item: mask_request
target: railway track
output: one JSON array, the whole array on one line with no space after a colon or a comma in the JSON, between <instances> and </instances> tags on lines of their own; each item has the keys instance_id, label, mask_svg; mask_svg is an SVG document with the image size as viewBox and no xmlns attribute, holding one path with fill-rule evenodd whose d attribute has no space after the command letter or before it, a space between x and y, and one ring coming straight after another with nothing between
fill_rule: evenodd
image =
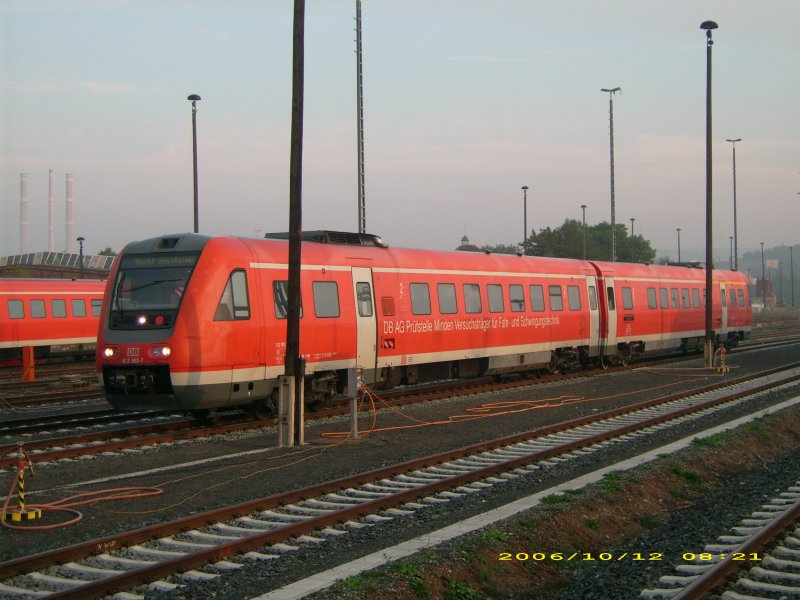
<instances>
[{"instance_id":1,"label":"railway track","mask_svg":"<svg viewBox=\"0 0 800 600\"><path fill-rule=\"evenodd\" d=\"M687 562L676 567L677 574L660 577L661 587L642 590L641 598L651 600L669 598L677 600L692 600L707 597L711 592L732 580L721 596L722 600L751 600L796 597L800 595L800 529L795 528L800 515L800 481L761 506L758 510L731 527L730 533L705 546L702 553L686 553L682 556ZM791 529L790 534L785 534L786 529Z\"/></svg>"},{"instance_id":2,"label":"railway track","mask_svg":"<svg viewBox=\"0 0 800 600\"><path fill-rule=\"evenodd\" d=\"M225 508L0 564L1 593L10 597L36 590L45 598L96 598L116 591L133 589L140 598L144 591L135 587L154 580L151 589L166 591L185 584L218 577L221 572L238 570L249 561L277 560L302 544L323 544L327 538L347 535L349 531L381 524L469 494L481 494L512 479L606 448L610 444L625 444L659 430L680 425L713 411L746 401L747 396L800 379L800 365L793 365L789 377L778 369L759 375L757 384L734 380L699 391L682 393L527 432L305 488L263 498Z\"/></svg>"},{"instance_id":3,"label":"railway track","mask_svg":"<svg viewBox=\"0 0 800 600\"><path fill-rule=\"evenodd\" d=\"M104 430L87 433L85 429L65 436L63 427L58 430L59 435L53 435L54 421L31 419L9 423L5 430L0 429L0 435L5 435L7 453L0 457L0 469L13 467L17 461L16 448L23 441L26 449L36 462L51 462L64 459L144 447L235 432L240 432L274 426L274 419L252 420L241 414L221 414L211 421L199 423L188 418L172 418L164 421L161 413L119 413L117 420L111 415L87 416L86 427L92 419L95 427L105 424ZM394 390L381 394L386 407L396 407L422 402L430 402L455 396L507 391L540 383L557 382L638 368L645 369L663 366L686 359L681 356L649 361L646 366L624 367L543 376L536 379L520 378L507 379L499 382L487 378L421 386L410 389ZM330 408L309 413L308 419L321 419L349 414L350 409L348 400L340 400ZM738 350L744 352L783 346L786 342L777 341L770 345ZM73 392L78 399L86 392ZM119 422L125 423L122 427L112 427ZM90 406L92 413L97 409Z\"/></svg>"}]
</instances>

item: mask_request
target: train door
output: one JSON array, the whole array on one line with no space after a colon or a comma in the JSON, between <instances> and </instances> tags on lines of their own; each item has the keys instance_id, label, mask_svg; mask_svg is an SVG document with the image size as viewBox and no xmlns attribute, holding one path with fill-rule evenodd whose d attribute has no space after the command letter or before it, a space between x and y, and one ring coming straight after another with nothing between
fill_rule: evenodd
<instances>
[{"instance_id":1,"label":"train door","mask_svg":"<svg viewBox=\"0 0 800 600\"><path fill-rule=\"evenodd\" d=\"M598 282L596 276L586 276L589 301L590 330L589 341L590 356L597 356L600 352L600 311L597 294Z\"/></svg>"},{"instance_id":2,"label":"train door","mask_svg":"<svg viewBox=\"0 0 800 600\"><path fill-rule=\"evenodd\" d=\"M605 277L603 280L605 290L605 294L607 318L607 334L605 354L609 355L613 355L617 354L617 313L614 281L614 277Z\"/></svg>"},{"instance_id":3,"label":"train door","mask_svg":"<svg viewBox=\"0 0 800 600\"><path fill-rule=\"evenodd\" d=\"M728 327L728 306L727 289L725 284L721 282L720 287L721 322L718 326L720 330L719 335L723 341L727 339ZM714 329L718 329L716 325Z\"/></svg>"},{"instance_id":4,"label":"train door","mask_svg":"<svg viewBox=\"0 0 800 600\"><path fill-rule=\"evenodd\" d=\"M357 341L356 356L357 365L363 369L362 376L366 383L373 383L375 379L375 373L377 357L376 347L377 341L377 331L372 273L370 268L353 267L352 276L354 295L356 302Z\"/></svg>"}]
</instances>

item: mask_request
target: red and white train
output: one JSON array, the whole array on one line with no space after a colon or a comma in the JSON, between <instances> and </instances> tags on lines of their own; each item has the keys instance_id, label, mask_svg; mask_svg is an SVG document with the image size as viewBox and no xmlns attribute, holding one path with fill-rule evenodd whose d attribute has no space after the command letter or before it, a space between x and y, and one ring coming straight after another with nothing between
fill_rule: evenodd
<instances>
[{"instance_id":1,"label":"red and white train","mask_svg":"<svg viewBox=\"0 0 800 600\"><path fill-rule=\"evenodd\" d=\"M302 247L301 292L301 353L306 361L306 400L343 390L347 368L361 367L365 383L386 386L451 377L495 375L544 369L563 371L592 362L625 362L643 354L703 349L705 334L705 269L491 254L390 249L374 236L310 231ZM250 239L181 234L130 243L117 258L108 281L97 348L98 375L110 404L120 409L172 408L189 411L249 404L261 409L269 400L284 369L287 314L288 244L285 239ZM717 341L731 346L750 335L752 319L747 278L739 272L713 271L713 321Z\"/></svg>"},{"instance_id":2,"label":"red and white train","mask_svg":"<svg viewBox=\"0 0 800 600\"><path fill-rule=\"evenodd\" d=\"M74 356L89 357L94 355L103 295L106 282L97 280L41 279L0 279L0 362L7 363L21 360L21 347L32 346L36 357Z\"/></svg>"}]
</instances>

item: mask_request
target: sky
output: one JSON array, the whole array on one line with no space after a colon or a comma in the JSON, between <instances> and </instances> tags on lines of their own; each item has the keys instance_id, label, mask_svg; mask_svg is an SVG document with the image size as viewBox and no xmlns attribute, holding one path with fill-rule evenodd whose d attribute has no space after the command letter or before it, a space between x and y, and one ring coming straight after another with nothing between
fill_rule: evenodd
<instances>
[{"instance_id":1,"label":"sky","mask_svg":"<svg viewBox=\"0 0 800 600\"><path fill-rule=\"evenodd\" d=\"M609 94L600 89L620 87L613 104L616 219L651 241L659 256L677 256L677 228L681 228L682 259L704 259L705 217L706 36L699 24L712 19L720 25L713 33L713 218L715 255L727 260L733 228L732 138L743 139L735 145L739 252L800 242L800 4L792 0L362 0L366 227L394 247L455 249L464 234L476 245L515 244L523 240L523 186L527 184L527 229L558 228L567 218L579 219L585 203L587 225L610 220ZM0 255L20 253L20 173L28 177L30 251L48 250L48 171L54 171L56 206L56 250L65 250L65 174L74 175L74 235L84 237L87 254L158 235L193 230L193 196L191 94L201 95L197 110L200 233L251 237L288 229L292 67L292 0L0 0ZM358 230L357 176L355 0L306 0L303 229Z\"/></svg>"}]
</instances>

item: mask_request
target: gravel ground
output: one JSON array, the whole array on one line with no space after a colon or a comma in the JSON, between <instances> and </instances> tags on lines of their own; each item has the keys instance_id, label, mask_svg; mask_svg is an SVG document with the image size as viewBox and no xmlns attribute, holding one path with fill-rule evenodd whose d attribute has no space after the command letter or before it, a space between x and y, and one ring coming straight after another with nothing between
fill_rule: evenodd
<instances>
[{"instance_id":1,"label":"gravel ground","mask_svg":"<svg viewBox=\"0 0 800 600\"><path fill-rule=\"evenodd\" d=\"M585 402L443 427L397 430L369 436L358 444L332 446L320 436L324 430L348 428L342 419L308 425L307 440L312 443L297 450L274 450L275 432L267 429L260 434L249 434L157 448L135 453L41 466L35 477L28 479L28 503L54 500L79 491L125 485L164 485L167 495L147 499L109 503L86 509L84 521L76 525L47 532L6 532L0 540L0 560L7 560L196 512L330 479L588 414L667 393L695 386L699 383L686 377L634 371L544 385L498 394L490 394L402 409L416 418L436 422L482 402L540 399L571 395L586 396ZM589 471L723 420L719 417L707 417L652 439L635 441L635 450L613 446L602 455L573 460L543 473L520 478L491 494L478 494L418 513L413 519L398 519L388 527L372 528L317 547L301 549L279 565L263 564L249 565L234 575L221 577L217 582L163 597L244 598L273 589L298 578L360 556L505 503ZM174 464L267 448L265 453L194 466L71 489L61 487L101 477L155 469ZM800 349L794 348L732 356L728 363L740 365L734 375L764 369L799 357ZM379 425L407 423L402 417L391 413L380 417ZM760 402L765 405L784 399L792 394L781 391ZM724 420L738 416L740 409L728 410ZM685 548L697 546L680 539L674 543ZM686 362L689 367L700 367L701 358ZM2 480L11 480L8 472ZM775 476L766 478L774 484Z\"/></svg>"}]
</instances>

